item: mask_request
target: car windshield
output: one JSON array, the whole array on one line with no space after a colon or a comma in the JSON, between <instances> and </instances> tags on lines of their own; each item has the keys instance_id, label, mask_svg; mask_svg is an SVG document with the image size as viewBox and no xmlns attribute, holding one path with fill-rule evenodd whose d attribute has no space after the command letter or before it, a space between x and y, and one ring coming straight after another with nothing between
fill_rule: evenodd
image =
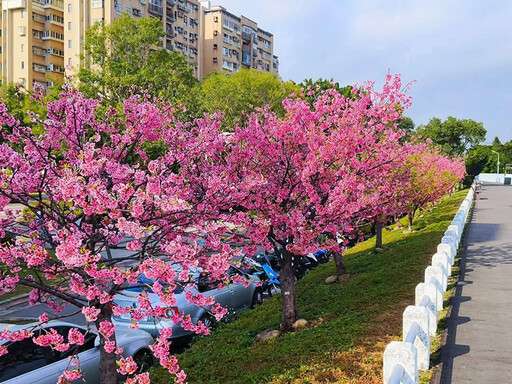
<instances>
[{"instance_id":1,"label":"car windshield","mask_svg":"<svg viewBox=\"0 0 512 384\"><path fill-rule=\"evenodd\" d=\"M145 291L151 293L153 292L152 287L154 283L154 280L148 278L144 275L141 275L138 280L136 284L131 285L126 289L127 291L136 292L141 292ZM181 286L177 285L173 291L174 294L179 294L183 292L183 288ZM165 287L169 286L165 283L161 281L158 281Z\"/></svg>"}]
</instances>

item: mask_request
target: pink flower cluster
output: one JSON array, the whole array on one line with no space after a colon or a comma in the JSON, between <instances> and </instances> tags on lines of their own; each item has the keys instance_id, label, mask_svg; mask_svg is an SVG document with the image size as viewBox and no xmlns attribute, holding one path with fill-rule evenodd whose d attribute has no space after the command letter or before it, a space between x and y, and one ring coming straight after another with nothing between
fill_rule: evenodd
<instances>
[{"instance_id":1,"label":"pink flower cluster","mask_svg":"<svg viewBox=\"0 0 512 384\"><path fill-rule=\"evenodd\" d=\"M0 130L4 140L0 146L0 238L0 288L0 295L22 284L31 287L30 304L44 302L58 313L66 304L78 307L88 323L95 323L106 351L120 355L123 350L116 345L115 329L109 317L129 314L134 327L147 316L164 317L176 304L175 287L184 286L187 301L208 308L217 321L228 311L203 295L192 292L193 277L199 270L221 286L231 282L226 272L241 249L250 256L260 245L269 250L278 244L285 253L299 255L322 248L342 253L344 246L333 239L348 236L361 220L406 212L438 199L465 175L460 159L448 159L427 145L415 143L402 144L403 134L396 125L411 101L398 75L388 75L382 90L376 90L372 82L353 88L351 97L345 97L334 89L320 93L313 104L297 96L284 100L285 117L279 117L268 108L254 109L229 135L223 132L221 115L215 114L184 123L174 115L175 108L144 93L127 98L120 109L102 106L100 99L90 99L67 83L56 100L48 101L37 95L33 98L47 114L30 114L34 124L43 129L35 130L14 118L0 102ZM0 338L14 342L31 337L36 344L64 351L85 341L79 329L68 332L68 343L54 330L35 336L27 330L18 332L0 331ZM112 303L115 296L131 284L137 284L142 274L155 283L150 287L164 305L154 307L146 288L136 296L136 309ZM171 329L164 330L151 348L156 358L181 383L187 378L169 352ZM194 324L190 318L173 309L170 320L186 329L206 335L209 331L202 323ZM119 360L119 373L134 374L136 367L131 357ZM69 370L60 377L62 383L79 379L77 371ZM128 378L128 383L149 383L149 375L143 374ZM25 211L16 213L7 209L12 200L22 204ZM48 323L49 315L41 315L40 323Z\"/></svg>"}]
</instances>

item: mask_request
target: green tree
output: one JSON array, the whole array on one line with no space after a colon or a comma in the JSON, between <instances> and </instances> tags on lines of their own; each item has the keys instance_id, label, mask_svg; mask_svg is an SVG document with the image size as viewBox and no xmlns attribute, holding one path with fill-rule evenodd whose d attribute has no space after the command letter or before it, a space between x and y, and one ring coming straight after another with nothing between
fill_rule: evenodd
<instances>
[{"instance_id":1,"label":"green tree","mask_svg":"<svg viewBox=\"0 0 512 384\"><path fill-rule=\"evenodd\" d=\"M57 99L59 94L62 90L62 83L55 82L54 85L46 90L34 91L30 91L18 84L12 83L5 84L0 87L0 100L5 103L8 109L15 118L27 126L32 128L35 133L42 132L44 128L41 124L35 123L28 111L36 114L42 118L46 117L46 110L43 103L36 102L36 99L43 98L47 102ZM5 142L0 135L0 143ZM4 127L5 130L10 131L10 127ZM20 146L19 150L23 150Z\"/></svg>"},{"instance_id":2,"label":"green tree","mask_svg":"<svg viewBox=\"0 0 512 384\"><path fill-rule=\"evenodd\" d=\"M114 105L125 99L133 92L134 86L148 90L153 95L158 96L175 104L179 104L186 108L190 116L198 114L200 106L200 84L193 74L194 69L181 53L168 51L162 47L162 40L165 35L160 19L152 18L144 18L132 19L128 14L124 14L108 25L97 23L86 32L85 45L85 52L77 75L80 90L93 98L99 94L103 95L107 102Z\"/></svg>"},{"instance_id":3,"label":"green tree","mask_svg":"<svg viewBox=\"0 0 512 384\"><path fill-rule=\"evenodd\" d=\"M269 105L270 109L282 117L284 115L283 100L292 93L298 90L297 86L292 82L283 82L277 74L252 70L242 69L238 72L231 75L230 76L224 73L216 72L208 75L203 82L202 87L204 100L203 103L205 110L212 113L219 111L225 114L225 121L226 127L232 127L239 119L243 118L243 111L250 112L251 107L262 107Z\"/></svg>"},{"instance_id":4,"label":"green tree","mask_svg":"<svg viewBox=\"0 0 512 384\"><path fill-rule=\"evenodd\" d=\"M491 167L496 171L496 166L492 160L492 147L484 145L478 145L471 149L468 153L466 160L466 171L468 175L473 177L483 172L490 172ZM496 157L496 155L493 156Z\"/></svg>"},{"instance_id":5,"label":"green tree","mask_svg":"<svg viewBox=\"0 0 512 384\"><path fill-rule=\"evenodd\" d=\"M413 133L415 129L415 124L411 117L405 116L398 122L399 128L408 133L411 134Z\"/></svg>"},{"instance_id":6,"label":"green tree","mask_svg":"<svg viewBox=\"0 0 512 384\"><path fill-rule=\"evenodd\" d=\"M444 152L450 155L460 155L484 141L486 136L486 130L481 122L477 122L471 119L460 119L450 116L444 121L435 117L430 120L428 124L424 125L418 127L418 133L424 138L429 138L436 144L441 147Z\"/></svg>"},{"instance_id":7,"label":"green tree","mask_svg":"<svg viewBox=\"0 0 512 384\"><path fill-rule=\"evenodd\" d=\"M303 96L311 105L315 102L322 91L328 90L334 88L337 92L341 94L347 98L352 98L353 96L352 92L353 86L347 86L341 87L339 83L334 81L332 78L329 80L321 78L315 80L311 79L306 79L298 85L305 91Z\"/></svg>"}]
</instances>

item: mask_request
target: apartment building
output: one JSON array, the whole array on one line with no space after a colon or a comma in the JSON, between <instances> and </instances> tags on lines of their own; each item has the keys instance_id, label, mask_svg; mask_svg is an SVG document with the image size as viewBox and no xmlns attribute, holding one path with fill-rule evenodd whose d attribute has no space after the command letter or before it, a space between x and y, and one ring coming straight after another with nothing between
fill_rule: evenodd
<instances>
[{"instance_id":1,"label":"apartment building","mask_svg":"<svg viewBox=\"0 0 512 384\"><path fill-rule=\"evenodd\" d=\"M65 15L66 29L64 33L65 45L65 64L70 67L70 74L79 64L79 57L83 54L84 46L85 31L96 22L102 21L107 25L122 14L127 13L134 18L145 17L154 17L162 20L162 25L166 33L163 44L166 49L179 51L184 54L195 69L195 76L201 79L202 75L200 61L201 46L200 42L201 30L201 4L195 0L64 0L66 4Z\"/></svg>"},{"instance_id":2,"label":"apartment building","mask_svg":"<svg viewBox=\"0 0 512 384\"><path fill-rule=\"evenodd\" d=\"M64 25L63 0L1 0L2 9L1 16L1 47L0 62L2 78L8 82L14 82L19 83L31 89L36 82L45 87L57 80L62 80L64 71Z\"/></svg>"},{"instance_id":3,"label":"apartment building","mask_svg":"<svg viewBox=\"0 0 512 384\"><path fill-rule=\"evenodd\" d=\"M196 77L202 79L205 74L215 71L233 73L244 67L278 73L279 65L278 57L273 54L273 35L258 27L257 23L244 16L236 16L220 6L210 7L210 1L186 0L0 0L1 7L0 52L0 67L3 81L19 83L31 89L36 82L46 88L56 81L62 81L64 74L71 75L80 65L80 58L84 52L85 31L97 22L110 23L122 14L127 12L132 18L153 17L160 19L166 34L163 40L163 48L183 53L194 68Z\"/></svg>"},{"instance_id":4,"label":"apartment building","mask_svg":"<svg viewBox=\"0 0 512 384\"><path fill-rule=\"evenodd\" d=\"M243 68L251 68L263 71L278 73L278 57L273 54L274 39L272 34L258 27L257 23L247 17L234 15L222 6L209 7L205 6L204 17L203 60L203 70L205 74L216 71L230 73L235 72Z\"/></svg>"}]
</instances>

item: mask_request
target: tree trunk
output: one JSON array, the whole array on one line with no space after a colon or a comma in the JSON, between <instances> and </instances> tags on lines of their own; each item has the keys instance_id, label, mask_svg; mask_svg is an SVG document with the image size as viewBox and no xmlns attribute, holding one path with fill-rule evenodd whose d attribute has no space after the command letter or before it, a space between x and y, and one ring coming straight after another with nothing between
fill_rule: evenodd
<instances>
[{"instance_id":1,"label":"tree trunk","mask_svg":"<svg viewBox=\"0 0 512 384\"><path fill-rule=\"evenodd\" d=\"M408 213L407 217L408 219L408 229L411 233L412 231L413 219L414 217L415 211L411 211L413 212Z\"/></svg>"},{"instance_id":2,"label":"tree trunk","mask_svg":"<svg viewBox=\"0 0 512 384\"><path fill-rule=\"evenodd\" d=\"M336 268L336 274L337 276L341 276L347 274L342 254L335 252L334 255L335 264Z\"/></svg>"},{"instance_id":3,"label":"tree trunk","mask_svg":"<svg viewBox=\"0 0 512 384\"><path fill-rule=\"evenodd\" d=\"M117 366L115 353L107 353L104 348L105 342L108 341L115 341L115 333L110 339L106 339L103 335L100 335L100 362L99 366L100 376L100 384L117 384L118 382ZM101 307L101 311L95 323L98 330L101 322L106 320L111 321L112 310L108 304Z\"/></svg>"},{"instance_id":4,"label":"tree trunk","mask_svg":"<svg viewBox=\"0 0 512 384\"><path fill-rule=\"evenodd\" d=\"M376 249L381 249L383 248L382 235L382 228L383 228L381 219L380 218L376 218L375 222L375 226L376 244Z\"/></svg>"},{"instance_id":5,"label":"tree trunk","mask_svg":"<svg viewBox=\"0 0 512 384\"><path fill-rule=\"evenodd\" d=\"M402 227L403 229L403 226L398 215L396 215L395 217L394 215L394 220L397 227L401 229Z\"/></svg>"},{"instance_id":6,"label":"tree trunk","mask_svg":"<svg viewBox=\"0 0 512 384\"><path fill-rule=\"evenodd\" d=\"M281 332L289 332L292 328L293 323L297 320L296 297L294 271L295 268L292 264L293 255L288 250L284 249L280 275L279 278L281 287L282 301L282 313Z\"/></svg>"}]
</instances>

